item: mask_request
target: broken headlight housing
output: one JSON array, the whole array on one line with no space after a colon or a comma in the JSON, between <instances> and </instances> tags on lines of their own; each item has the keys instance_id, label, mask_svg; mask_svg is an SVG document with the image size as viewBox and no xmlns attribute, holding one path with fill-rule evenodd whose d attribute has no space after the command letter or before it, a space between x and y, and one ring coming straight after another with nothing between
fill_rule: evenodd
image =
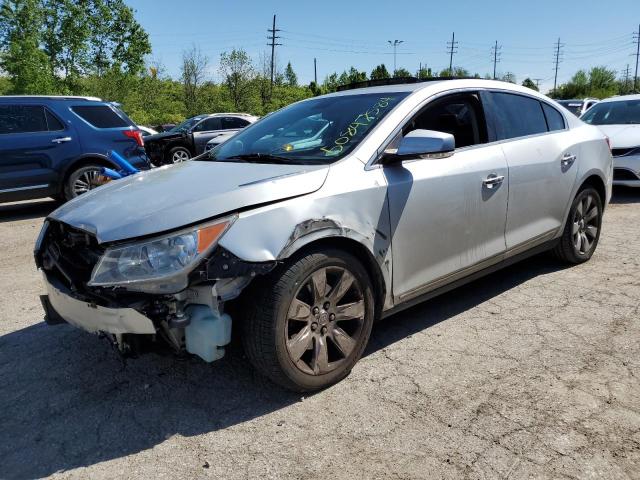
<instances>
[{"instance_id":1,"label":"broken headlight housing","mask_svg":"<svg viewBox=\"0 0 640 480\"><path fill-rule=\"evenodd\" d=\"M105 252L95 267L88 285L94 287L123 287L128 290L156 294L177 293L188 286L188 273L216 246L218 241L232 224L236 217L232 216L196 227L141 241L107 248Z\"/></svg>"}]
</instances>

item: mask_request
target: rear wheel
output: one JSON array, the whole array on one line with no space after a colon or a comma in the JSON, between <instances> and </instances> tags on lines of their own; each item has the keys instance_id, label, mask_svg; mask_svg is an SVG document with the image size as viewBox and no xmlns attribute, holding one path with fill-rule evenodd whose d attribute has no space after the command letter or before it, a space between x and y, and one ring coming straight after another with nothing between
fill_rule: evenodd
<instances>
[{"instance_id":1,"label":"rear wheel","mask_svg":"<svg viewBox=\"0 0 640 480\"><path fill-rule=\"evenodd\" d=\"M269 278L254 287L254 295L247 309L242 338L247 355L255 368L278 384L295 391L311 391L321 389L339 381L347 376L362 354L369 338L374 316L374 306L372 286L365 269L354 256L338 250L330 250L305 255L277 271Z\"/></svg>"},{"instance_id":2,"label":"rear wheel","mask_svg":"<svg viewBox=\"0 0 640 480\"><path fill-rule=\"evenodd\" d=\"M603 210L602 201L597 191L591 187L587 187L579 192L573 203L560 241L554 250L554 254L560 259L569 263L576 264L588 261L594 253L598 243L601 229Z\"/></svg>"},{"instance_id":3,"label":"rear wheel","mask_svg":"<svg viewBox=\"0 0 640 480\"><path fill-rule=\"evenodd\" d=\"M79 168L70 174L66 182L64 189L64 196L67 201L89 191L108 182L109 178L102 174L102 166L95 164L90 164Z\"/></svg>"}]
</instances>

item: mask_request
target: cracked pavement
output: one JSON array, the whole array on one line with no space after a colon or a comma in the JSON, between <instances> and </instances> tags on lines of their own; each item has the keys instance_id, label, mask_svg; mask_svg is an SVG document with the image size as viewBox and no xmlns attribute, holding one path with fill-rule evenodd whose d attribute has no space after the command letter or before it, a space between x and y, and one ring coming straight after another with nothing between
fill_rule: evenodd
<instances>
[{"instance_id":1,"label":"cracked pavement","mask_svg":"<svg viewBox=\"0 0 640 480\"><path fill-rule=\"evenodd\" d=\"M357 364L350 376L338 385L306 398L278 389L252 371L238 349L214 364L153 355L122 363L106 342L68 326L47 327L42 321L41 282L32 260L32 249L43 218L55 205L48 201L0 206L0 478L6 479L43 477L72 478L402 478L520 479L525 478L640 478L640 219L640 192L617 190L605 216L601 242L591 262L569 269L544 255L524 261L376 324L365 357Z\"/></svg>"}]
</instances>

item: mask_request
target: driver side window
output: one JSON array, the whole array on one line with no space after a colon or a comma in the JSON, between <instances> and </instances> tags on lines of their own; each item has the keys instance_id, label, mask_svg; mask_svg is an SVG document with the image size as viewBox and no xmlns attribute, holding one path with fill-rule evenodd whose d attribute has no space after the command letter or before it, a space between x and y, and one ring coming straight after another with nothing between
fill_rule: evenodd
<instances>
[{"instance_id":1,"label":"driver side window","mask_svg":"<svg viewBox=\"0 0 640 480\"><path fill-rule=\"evenodd\" d=\"M487 131L480 99L475 92L449 95L431 102L407 123L403 129L403 136L412 131L417 129L432 130L450 134L454 136L456 149L479 144L487 143Z\"/></svg>"}]
</instances>

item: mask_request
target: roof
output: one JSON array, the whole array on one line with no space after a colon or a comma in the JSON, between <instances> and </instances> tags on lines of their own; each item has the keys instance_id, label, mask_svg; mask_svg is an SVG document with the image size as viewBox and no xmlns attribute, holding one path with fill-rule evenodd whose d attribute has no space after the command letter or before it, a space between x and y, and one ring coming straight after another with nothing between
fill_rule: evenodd
<instances>
[{"instance_id":1,"label":"roof","mask_svg":"<svg viewBox=\"0 0 640 480\"><path fill-rule=\"evenodd\" d=\"M99 101L103 100L97 97L85 96L72 96L50 95L4 95L0 97L1 100L6 98L10 99L14 98L23 99L41 99L64 100L76 100Z\"/></svg>"},{"instance_id":2,"label":"roof","mask_svg":"<svg viewBox=\"0 0 640 480\"><path fill-rule=\"evenodd\" d=\"M611 97L603 100L600 102L610 102L621 101L636 100L640 100L640 94L634 94L630 95L624 95Z\"/></svg>"}]
</instances>

